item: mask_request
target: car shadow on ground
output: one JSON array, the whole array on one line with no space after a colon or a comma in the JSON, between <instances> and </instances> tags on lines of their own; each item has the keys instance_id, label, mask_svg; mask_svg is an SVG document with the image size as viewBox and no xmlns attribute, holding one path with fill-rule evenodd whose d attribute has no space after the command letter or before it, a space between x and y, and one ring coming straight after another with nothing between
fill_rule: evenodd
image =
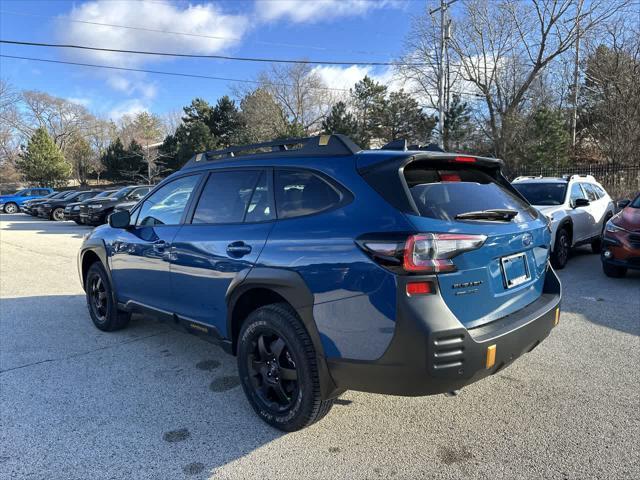
<instances>
[{"instance_id":1,"label":"car shadow on ground","mask_svg":"<svg viewBox=\"0 0 640 480\"><path fill-rule=\"evenodd\" d=\"M606 276L603 271L599 255L592 253L590 247L581 247L572 250L570 259L564 269L557 271L562 283L563 291L562 310L579 314L592 323L634 335L640 336L640 270L629 270L624 278L611 278Z\"/></svg>"},{"instance_id":2,"label":"car shadow on ground","mask_svg":"<svg viewBox=\"0 0 640 480\"><path fill-rule=\"evenodd\" d=\"M284 435L262 422L251 409L239 384L235 359L216 346L147 317L135 315L127 329L105 334L91 324L83 295L55 295L37 297L3 298L0 322L3 334L0 370L4 425L0 435L1 453L0 470L26 477L34 471L75 471L74 475L109 468L109 478L135 478L143 472L151 478L177 478L186 474L191 478L209 478L215 470ZM154 452L158 460L151 465L142 460L140 452ZM38 432L38 447L33 442L33 432ZM46 452L37 451L47 444Z\"/></svg>"},{"instance_id":3,"label":"car shadow on ground","mask_svg":"<svg viewBox=\"0 0 640 480\"><path fill-rule=\"evenodd\" d=\"M38 234L63 234L70 235L74 238L80 238L95 227L89 226L79 225L72 221L66 221L58 222L38 217L34 217L27 214L19 213L17 214L0 214L0 221L3 222L3 229L18 231L31 231Z\"/></svg>"}]
</instances>

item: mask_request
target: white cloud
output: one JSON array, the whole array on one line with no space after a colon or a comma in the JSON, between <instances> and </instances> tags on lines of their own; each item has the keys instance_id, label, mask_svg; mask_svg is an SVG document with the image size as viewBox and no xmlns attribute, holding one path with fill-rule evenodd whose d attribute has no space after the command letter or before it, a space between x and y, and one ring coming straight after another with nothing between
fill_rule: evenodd
<instances>
[{"instance_id":1,"label":"white cloud","mask_svg":"<svg viewBox=\"0 0 640 480\"><path fill-rule=\"evenodd\" d=\"M142 50L204 54L215 54L238 43L248 28L248 21L245 16L225 13L216 4L188 5L184 8L178 5L148 0L136 2L115 2L104 0L95 0L73 8L68 14L59 17L57 32L58 38L66 43L118 49ZM119 66L134 67L153 61L162 61L163 57L92 51L73 51L74 56ZM147 29L188 33L193 35L179 35L143 30L129 29L66 21L77 20L109 24L133 26Z\"/></svg>"},{"instance_id":2,"label":"white cloud","mask_svg":"<svg viewBox=\"0 0 640 480\"><path fill-rule=\"evenodd\" d=\"M92 102L93 101L89 98L83 97L68 97L65 99L72 103L86 107L88 107Z\"/></svg>"},{"instance_id":3,"label":"white cloud","mask_svg":"<svg viewBox=\"0 0 640 480\"><path fill-rule=\"evenodd\" d=\"M269 21L284 19L298 23L307 22L318 22L345 16L361 15L371 10L378 9L390 6L397 7L404 5L406 1L396 0L380 0L376 1L368 0L279 0L277 1L256 1L256 13L262 20Z\"/></svg>"},{"instance_id":4,"label":"white cloud","mask_svg":"<svg viewBox=\"0 0 640 480\"><path fill-rule=\"evenodd\" d=\"M116 105L108 112L107 117L112 120L116 122L124 116L126 115L133 116L141 112L145 111L149 111L146 105L142 100L138 99L131 99L120 103Z\"/></svg>"},{"instance_id":5,"label":"white cloud","mask_svg":"<svg viewBox=\"0 0 640 480\"><path fill-rule=\"evenodd\" d=\"M362 79L366 75L378 82L386 86L392 91L400 90L404 86L402 82L396 78L392 67L387 67L383 69L377 69L371 66L361 66L353 65L348 67L334 66L321 66L315 67L312 71L318 74L329 88L342 89L348 89L353 88L354 84Z\"/></svg>"}]
</instances>

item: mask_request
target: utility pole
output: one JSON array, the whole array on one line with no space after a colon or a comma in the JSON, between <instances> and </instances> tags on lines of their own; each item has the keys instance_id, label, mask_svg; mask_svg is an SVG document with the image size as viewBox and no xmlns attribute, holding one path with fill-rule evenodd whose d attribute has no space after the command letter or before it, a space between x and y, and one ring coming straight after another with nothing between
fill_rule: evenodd
<instances>
[{"instance_id":1,"label":"utility pole","mask_svg":"<svg viewBox=\"0 0 640 480\"><path fill-rule=\"evenodd\" d=\"M576 142L577 119L579 84L578 85L579 71L580 49L580 38L581 34L580 27L580 17L583 5L583 0L579 0L576 13L575 24L576 32L574 64L573 81L573 97L572 101L573 105L573 109L571 121L572 147L573 152L575 156Z\"/></svg>"},{"instance_id":2,"label":"utility pole","mask_svg":"<svg viewBox=\"0 0 640 480\"><path fill-rule=\"evenodd\" d=\"M431 16L436 12L440 11L440 43L439 48L440 52L439 59L438 90L438 109L439 113L438 117L439 139L439 146L444 149L444 126L445 104L445 58L447 50L447 41L450 36L450 24L447 20L446 12L449 6L458 0L451 0L447 2L446 0L440 0L440 6L429 11Z\"/></svg>"}]
</instances>

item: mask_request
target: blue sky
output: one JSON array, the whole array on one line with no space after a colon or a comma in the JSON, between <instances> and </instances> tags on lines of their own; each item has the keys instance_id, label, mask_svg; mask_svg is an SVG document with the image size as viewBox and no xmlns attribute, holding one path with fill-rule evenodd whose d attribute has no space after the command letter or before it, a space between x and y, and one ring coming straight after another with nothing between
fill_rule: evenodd
<instances>
[{"instance_id":1,"label":"blue sky","mask_svg":"<svg viewBox=\"0 0 640 480\"><path fill-rule=\"evenodd\" d=\"M196 2L157 0L126 1L122 0L69 1L61 0L0 0L0 38L13 40L81 44L100 47L207 54L343 61L388 61L397 58L413 17L426 9L425 0L245 0ZM145 109L160 114L178 110L197 96L214 102L219 96L231 93L229 82L115 71L2 58L0 62L0 75L19 89L39 90L84 104L95 113L116 119L121 115ZM0 48L2 54L246 79L254 79L266 65L245 62L193 59L162 59L128 55L8 45L2 44ZM331 87L343 88L368 73L382 81L390 79L390 71L382 67L324 67L318 70ZM86 24L82 21L106 23L193 34L199 36L179 35Z\"/></svg>"}]
</instances>

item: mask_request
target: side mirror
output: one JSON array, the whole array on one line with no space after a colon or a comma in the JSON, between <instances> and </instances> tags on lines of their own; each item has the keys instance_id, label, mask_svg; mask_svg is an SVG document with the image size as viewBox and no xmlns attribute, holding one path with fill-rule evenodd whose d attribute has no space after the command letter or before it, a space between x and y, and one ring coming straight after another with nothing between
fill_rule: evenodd
<instances>
[{"instance_id":1,"label":"side mirror","mask_svg":"<svg viewBox=\"0 0 640 480\"><path fill-rule=\"evenodd\" d=\"M580 207L584 207L589 205L590 204L589 200L582 198L577 198L574 202L574 208Z\"/></svg>"},{"instance_id":2,"label":"side mirror","mask_svg":"<svg viewBox=\"0 0 640 480\"><path fill-rule=\"evenodd\" d=\"M624 199L617 202L617 206L619 209L623 209L629 205L631 201L629 200L631 199Z\"/></svg>"},{"instance_id":3,"label":"side mirror","mask_svg":"<svg viewBox=\"0 0 640 480\"><path fill-rule=\"evenodd\" d=\"M119 210L113 212L108 218L109 225L113 228L124 229L129 227L131 219L129 211L125 210Z\"/></svg>"}]
</instances>

